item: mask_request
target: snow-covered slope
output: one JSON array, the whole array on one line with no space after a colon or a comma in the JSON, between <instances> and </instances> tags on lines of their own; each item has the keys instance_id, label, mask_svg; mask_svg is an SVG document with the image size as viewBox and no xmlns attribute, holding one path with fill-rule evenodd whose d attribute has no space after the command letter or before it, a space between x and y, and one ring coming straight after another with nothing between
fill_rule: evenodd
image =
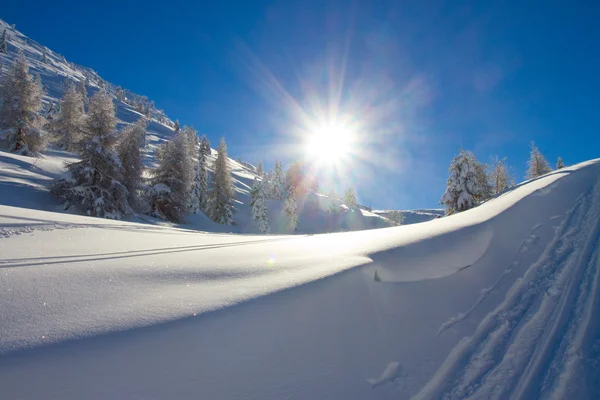
<instances>
[{"instance_id":1,"label":"snow-covered slope","mask_svg":"<svg viewBox=\"0 0 600 400\"><path fill-rule=\"evenodd\" d=\"M272 399L524 398L591 399L599 392L600 281L600 159L557 171L517 187L475 209L425 223L369 231L297 236L250 236L205 234L176 228L112 221L0 205L0 332L0 386L6 398L47 399L143 398Z\"/></svg>"},{"instance_id":2,"label":"snow-covered slope","mask_svg":"<svg viewBox=\"0 0 600 400\"><path fill-rule=\"evenodd\" d=\"M78 81L86 79L90 96L99 89L100 85L105 85L109 94L113 97L120 128L136 122L142 115L132 106L117 99L116 92L117 86L103 80L94 70L67 61L65 57L38 43L16 30L0 19L0 32L7 28L10 39L8 43L8 54L0 54L0 78L14 60L19 51L23 52L30 66L30 73L39 73L47 93L44 99L46 110L52 103L57 104L63 94L66 80ZM43 152L42 161L18 157L3 152L0 144L0 204L15 205L21 197L18 193L36 193L34 198L26 196L22 206L36 209L62 211L46 192L45 186L65 170L60 168L66 159L74 160L75 155L53 150ZM368 229L392 226L391 222L377 215L356 209L345 215L333 215L329 212L331 202L340 207L343 201L325 198L319 195L313 195L303 201L299 201L299 233L310 233ZM249 206L249 193L256 174L254 166L229 159L228 163L232 173L236 194L236 226L223 226L213 223L204 215L189 215L185 228L207 231L243 233L256 233ZM160 110L151 107L146 146L144 152L144 163L149 169L156 165L155 153L158 146L171 138L173 134L173 122ZM278 233L289 233L285 219L282 215L283 201L269 201L269 212L272 231ZM208 159L209 170L211 170L217 155L214 149ZM127 91L127 98L134 100L141 99L140 95ZM218 138L212 138L215 143Z\"/></svg>"}]
</instances>

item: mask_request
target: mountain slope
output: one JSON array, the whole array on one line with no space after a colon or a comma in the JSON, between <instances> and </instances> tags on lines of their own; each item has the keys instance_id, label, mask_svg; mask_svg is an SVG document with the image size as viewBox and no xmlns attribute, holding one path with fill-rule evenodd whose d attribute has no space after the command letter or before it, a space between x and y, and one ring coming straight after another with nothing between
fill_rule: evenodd
<instances>
[{"instance_id":1,"label":"mountain slope","mask_svg":"<svg viewBox=\"0 0 600 400\"><path fill-rule=\"evenodd\" d=\"M136 122L142 115L131 105L117 99L117 86L103 80L94 70L67 61L65 57L38 43L11 27L0 19L0 32L7 29L10 38L7 55L0 53L0 78L14 60L19 51L23 52L30 66L30 72L34 74L39 73L47 93L44 99L46 112L50 107L50 103L58 104L63 94L66 81L86 81L89 96L96 92L101 85L105 86L109 94L113 97L120 128ZM25 198L26 207L37 209L60 211L59 205L50 198L43 199L44 186L62 173L55 166L61 165L66 159L73 160L75 155L51 149L42 153L43 161L23 159L0 151L0 167L0 191L9 191L7 202L0 196L0 204L15 205L14 199ZM391 222L377 215L357 209L340 216L331 216L329 210L331 204L339 208L344 201L313 194L303 202L300 198L299 207L300 211L298 233L312 233L379 228L391 226ZM251 186L256 175L255 169L251 164L228 159L236 194L236 226L222 226L214 223L203 215L189 215L186 227L194 229L220 232L251 233L258 233L253 223L249 206ZM147 141L144 150L144 163L149 169L156 166L156 149L172 137L174 123L160 110L150 107L150 115L147 131ZM278 233L292 233L287 228L287 223L281 212L283 205L281 201L269 201L269 212L272 231ZM212 173L214 162L218 154L213 148L211 156L207 157L209 173ZM132 104L144 98L139 95L126 90L126 96ZM19 194L36 192L35 200ZM33 175L27 169L35 169L38 176ZM52 165L51 170L45 171L45 165ZM6 170L16 171L7 175ZM216 144L218 138L212 138ZM16 180L14 174L18 175Z\"/></svg>"},{"instance_id":2,"label":"mountain slope","mask_svg":"<svg viewBox=\"0 0 600 400\"><path fill-rule=\"evenodd\" d=\"M599 279L600 159L557 171L521 185L473 210L420 224L369 231L303 236L248 236L205 234L177 229L1 206L0 278L0 384L9 398L132 398L291 399L502 398L593 398L599 389L600 372L597 366L600 300L597 289Z\"/></svg>"}]
</instances>

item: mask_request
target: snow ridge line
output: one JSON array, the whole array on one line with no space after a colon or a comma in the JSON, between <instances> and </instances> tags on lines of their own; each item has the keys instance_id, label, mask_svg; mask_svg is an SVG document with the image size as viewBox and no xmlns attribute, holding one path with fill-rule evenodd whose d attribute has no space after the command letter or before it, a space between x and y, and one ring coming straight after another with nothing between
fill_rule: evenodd
<instances>
[{"instance_id":1,"label":"snow ridge line","mask_svg":"<svg viewBox=\"0 0 600 400\"><path fill-rule=\"evenodd\" d=\"M575 206L570 212L557 231L553 239L535 264L529 267L522 278L517 280L509 290L504 301L492 312L485 317L472 337L464 338L452 351L444 363L430 381L414 398L420 399L439 398L463 398L471 396L478 398L490 398L505 397L516 388L520 375L527 366L531 355L524 343L528 343L532 349L553 319L552 308L564 297L562 288L569 283L569 278L573 278L573 269L577 269L581 259L578 244L594 237L596 229L585 222L598 220L589 217L600 197L600 183L598 182L578 199ZM570 308L564 312L572 312Z\"/></svg>"}]
</instances>

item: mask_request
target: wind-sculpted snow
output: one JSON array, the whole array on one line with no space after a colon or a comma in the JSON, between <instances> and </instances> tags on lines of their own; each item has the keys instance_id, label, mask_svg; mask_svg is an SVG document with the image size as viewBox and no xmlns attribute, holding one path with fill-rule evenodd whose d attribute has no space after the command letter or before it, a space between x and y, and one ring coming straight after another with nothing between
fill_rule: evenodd
<instances>
[{"instance_id":1,"label":"wind-sculpted snow","mask_svg":"<svg viewBox=\"0 0 600 400\"><path fill-rule=\"evenodd\" d=\"M350 399L445 398L593 398L599 389L600 373L596 360L600 350L598 246L600 211L600 163L593 161L552 173L522 185L470 211L420 224L368 231L320 235L288 236L217 235L146 224L103 220L0 205L0 229L19 230L20 234L0 239L0 350L0 385L7 398L67 399L72 398Z\"/></svg>"}]
</instances>

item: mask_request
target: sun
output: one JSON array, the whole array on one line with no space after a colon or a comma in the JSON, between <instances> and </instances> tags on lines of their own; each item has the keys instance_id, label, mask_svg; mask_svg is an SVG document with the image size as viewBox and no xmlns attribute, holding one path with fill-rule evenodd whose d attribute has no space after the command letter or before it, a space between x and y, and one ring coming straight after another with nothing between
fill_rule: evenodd
<instances>
[{"instance_id":1,"label":"sun","mask_svg":"<svg viewBox=\"0 0 600 400\"><path fill-rule=\"evenodd\" d=\"M311 158L320 163L325 163L330 164L337 163L349 156L354 141L355 133L351 128L343 124L335 123L326 123L318 126L308 135L306 143L306 155Z\"/></svg>"}]
</instances>

